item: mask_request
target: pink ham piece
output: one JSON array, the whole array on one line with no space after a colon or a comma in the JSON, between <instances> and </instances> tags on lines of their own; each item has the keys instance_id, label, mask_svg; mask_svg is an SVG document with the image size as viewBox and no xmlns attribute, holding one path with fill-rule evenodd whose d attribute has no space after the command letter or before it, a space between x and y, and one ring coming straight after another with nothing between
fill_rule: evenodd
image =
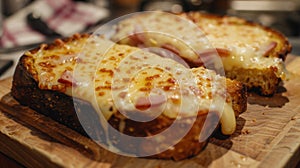
<instances>
[{"instance_id":1,"label":"pink ham piece","mask_svg":"<svg viewBox=\"0 0 300 168\"><path fill-rule=\"evenodd\" d=\"M180 52L177 48L170 44L163 44L161 47L170 51L176 54L177 55L179 55Z\"/></svg>"},{"instance_id":2,"label":"pink ham piece","mask_svg":"<svg viewBox=\"0 0 300 168\"><path fill-rule=\"evenodd\" d=\"M216 50L220 57L226 57L230 56L230 51L226 49L222 48L216 48Z\"/></svg>"},{"instance_id":3,"label":"pink ham piece","mask_svg":"<svg viewBox=\"0 0 300 168\"><path fill-rule=\"evenodd\" d=\"M161 105L166 102L166 97L163 95L151 95L148 97L142 97L138 98L135 104L135 107L140 110L146 110L150 108L151 107L157 107Z\"/></svg>"},{"instance_id":4,"label":"pink ham piece","mask_svg":"<svg viewBox=\"0 0 300 168\"><path fill-rule=\"evenodd\" d=\"M187 62L181 57L169 50L161 48L151 47L153 48L149 47L151 48L143 48L143 50L156 54L162 57L171 59L179 63L188 68L190 68Z\"/></svg>"},{"instance_id":5,"label":"pink ham piece","mask_svg":"<svg viewBox=\"0 0 300 168\"><path fill-rule=\"evenodd\" d=\"M144 44L145 38L143 32L144 34L142 27L138 26L135 26L135 28L132 34L131 34L127 37L129 38L132 45L137 46Z\"/></svg>"},{"instance_id":6,"label":"pink ham piece","mask_svg":"<svg viewBox=\"0 0 300 168\"><path fill-rule=\"evenodd\" d=\"M273 41L267 45L260 48L261 49L259 50L263 52L263 56L265 56L265 57L269 55L273 50L274 49L276 48L277 44L277 42Z\"/></svg>"},{"instance_id":7,"label":"pink ham piece","mask_svg":"<svg viewBox=\"0 0 300 168\"><path fill-rule=\"evenodd\" d=\"M58 82L65 84L67 86L77 86L77 83L73 76L73 73L71 71L65 70L62 74L60 78L59 77Z\"/></svg>"},{"instance_id":8,"label":"pink ham piece","mask_svg":"<svg viewBox=\"0 0 300 168\"><path fill-rule=\"evenodd\" d=\"M222 48L211 48L213 49L209 49L198 51L199 58L196 60L192 60L191 63L194 66L204 66L204 64L208 64L212 63L214 57L226 57L230 56L230 51L226 49Z\"/></svg>"}]
</instances>

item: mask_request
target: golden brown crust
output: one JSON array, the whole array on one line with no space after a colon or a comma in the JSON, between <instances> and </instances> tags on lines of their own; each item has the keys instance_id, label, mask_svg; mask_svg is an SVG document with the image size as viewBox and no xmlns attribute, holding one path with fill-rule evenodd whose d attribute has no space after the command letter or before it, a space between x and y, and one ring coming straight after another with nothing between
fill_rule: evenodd
<instances>
[{"instance_id":1,"label":"golden brown crust","mask_svg":"<svg viewBox=\"0 0 300 168\"><path fill-rule=\"evenodd\" d=\"M12 94L22 105L26 105L40 113L45 115L69 127L86 136L89 135L94 135L98 133L94 131L95 125L91 124L90 129L83 128L77 116L75 106L83 108L81 117L85 116L86 119L95 124L99 120L95 121L96 117L95 112L90 104L79 99L75 99L62 93L55 91L39 89L37 81L33 78L32 74L26 70L26 62L28 62L29 57L23 56L20 61L15 71L12 89ZM199 142L199 134L207 115L201 112L197 118L191 129L186 136L175 145L174 148L149 157L150 158L170 159L179 160L194 156L200 152L204 148L208 141ZM152 121L143 123L130 120L124 120L126 124L122 133L133 136L146 136L150 134L156 134L168 128L173 122L173 120L165 116L161 116ZM126 137L121 136L116 140L114 135L110 133L109 138L116 146L125 151L128 152L135 149L141 150L133 152L151 153L152 148L147 148L150 144L140 144L137 142L133 142L126 140ZM120 131L121 118L124 118L119 112L110 118L108 122L116 129ZM210 116L211 120L208 122L212 125L219 121L216 114L212 112ZM100 140L105 143L106 140L104 132L99 125L98 130L101 134ZM188 125L187 118L181 120L179 126L177 123L177 127ZM172 140L172 136L165 139L168 143ZM156 142L149 142L143 142L157 145ZM137 130L132 131L133 127ZM177 131L179 129L173 129Z\"/></svg>"},{"instance_id":2,"label":"golden brown crust","mask_svg":"<svg viewBox=\"0 0 300 168\"><path fill-rule=\"evenodd\" d=\"M19 61L14 74L11 92L15 99L19 101L21 105L26 105L30 107L38 112L50 117L55 120L85 135L84 129L80 125L79 121L78 121L76 113L73 107L74 106L72 98L62 93L49 90L42 90L38 87L38 83L35 76L36 71L33 68L32 64L29 63L34 61L27 56L22 56Z\"/></svg>"},{"instance_id":3,"label":"golden brown crust","mask_svg":"<svg viewBox=\"0 0 300 168\"><path fill-rule=\"evenodd\" d=\"M279 84L281 80L281 79L277 77L274 73L274 71L272 68L266 69L250 69L236 68L226 72L226 76L232 79L235 79L242 82L243 83L252 91L259 93L263 95L271 95L275 93ZM244 74L242 75L239 74Z\"/></svg>"},{"instance_id":4,"label":"golden brown crust","mask_svg":"<svg viewBox=\"0 0 300 168\"><path fill-rule=\"evenodd\" d=\"M100 141L106 143L106 135L98 120L98 116L90 103L76 98L71 97L61 92L50 90L40 89L38 85L37 71L33 65L34 58L25 55L24 54L20 59L13 78L12 95L23 105L27 105L38 112L47 116L75 130L84 135L90 135L98 137ZM217 125L218 120L218 116L215 112L199 111L195 122L187 134L173 147L159 154L153 155L148 157L154 158L179 160L194 156L200 152L204 148L208 141L199 142L199 134L202 129L205 119L208 119L208 127L202 130L209 131L210 125ZM125 118L119 113L115 113L108 121L114 128L120 131L120 126L121 122L126 121L122 133L132 136L147 136L159 133L166 129L172 124L174 120L162 115L152 121L146 122L136 122ZM233 101L233 105L236 115L246 110L246 101L245 88L239 82L228 80L227 90ZM144 143L147 143L158 146L162 144L155 142L132 143L122 136L117 139L115 139L113 134L109 134L108 139L115 143L114 145L119 146L122 150L127 151L131 150L132 145L135 145L135 149L137 149L144 153L151 152L152 148L146 148L150 145ZM46 50L52 50L57 47L60 47L62 42L69 42L81 37L86 37L86 35L77 35L63 40L59 40L51 44L39 47ZM180 130L179 127L183 127L189 126L190 122L188 117L183 117L175 127L178 127L176 131ZM83 128L78 118L78 114L83 121L87 120L91 124ZM173 139L172 135L177 135L174 133L164 138L165 142L174 140ZM39 49L30 50L31 54L37 53ZM76 113L76 111L81 111L80 113Z\"/></svg>"},{"instance_id":5,"label":"golden brown crust","mask_svg":"<svg viewBox=\"0 0 300 168\"><path fill-rule=\"evenodd\" d=\"M67 37L60 39L56 39L52 42L54 43L46 44L45 43L40 45L40 46L29 51L32 55L33 54L37 53L40 49L47 50L51 50L61 48L67 43L74 42L77 40L84 38L87 38L91 35L86 33L85 34L81 34L77 33L69 37ZM26 53L25 54L26 56Z\"/></svg>"},{"instance_id":6,"label":"golden brown crust","mask_svg":"<svg viewBox=\"0 0 300 168\"><path fill-rule=\"evenodd\" d=\"M112 133L110 136L114 145L123 150L129 152L133 150L138 153L152 153L159 148L172 142L174 142L176 145L161 153L154 155L149 156L149 158L170 159L177 160L181 160L190 157L194 156L203 150L208 141L199 142L199 136L204 124L205 120L207 120L208 128L212 128L217 125L219 120L217 113L211 112L210 111L208 116L206 111L203 113L199 113L194 123L191 123L192 118L188 117L180 119L178 123L174 123L174 119L171 119L163 115L158 117L152 121L143 123L130 120L126 119L124 120L120 119L125 117L119 113L114 115L108 122L116 129L120 131L120 123L125 122L126 124L123 130L124 134L136 137L146 137L151 135L155 135L167 129L172 125L172 131L168 134L157 141L146 141L140 142L128 140L126 136L115 136ZM175 142L176 136L178 136L178 131L183 130L181 129L191 127L187 134L176 144ZM208 131L214 131L212 130L205 130Z\"/></svg>"},{"instance_id":7,"label":"golden brown crust","mask_svg":"<svg viewBox=\"0 0 300 168\"><path fill-rule=\"evenodd\" d=\"M227 79L226 82L227 91L230 95L231 96L233 109L235 113L235 116L238 117L241 113L246 111L247 109L247 91L246 87L243 83L233 80Z\"/></svg>"},{"instance_id":8,"label":"golden brown crust","mask_svg":"<svg viewBox=\"0 0 300 168\"><path fill-rule=\"evenodd\" d=\"M222 16L204 13L196 12L191 12L187 13L182 13L181 16L189 19L196 23L207 22L211 21L215 21L221 25L233 25L242 26L240 29L243 31L243 26L248 27L255 29L260 29L264 31L266 35L272 37L272 39L276 39L276 46L271 50L263 55L265 57L274 57L282 59L284 61L286 58L287 54L291 52L292 47L287 38L281 33L271 28L262 25L257 23L251 22L241 18L230 16ZM273 67L265 68L264 69L258 68L244 69L240 67L236 67L229 71L226 71L226 76L232 79L240 81L246 85L249 91L253 91L258 93L262 95L273 95L275 92L281 80L276 74L277 69ZM205 32L206 28L202 28L206 34L210 34L209 30Z\"/></svg>"}]
</instances>

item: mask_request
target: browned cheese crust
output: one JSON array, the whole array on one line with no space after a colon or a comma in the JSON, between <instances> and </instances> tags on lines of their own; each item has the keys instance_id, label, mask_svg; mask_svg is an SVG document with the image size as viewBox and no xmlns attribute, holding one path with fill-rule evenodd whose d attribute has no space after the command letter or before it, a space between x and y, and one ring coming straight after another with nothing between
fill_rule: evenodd
<instances>
[{"instance_id":1,"label":"browned cheese crust","mask_svg":"<svg viewBox=\"0 0 300 168\"><path fill-rule=\"evenodd\" d=\"M243 27L250 27L254 29L260 29L265 31L266 36L269 36L278 41L276 47L269 52L265 53L264 57L274 57L282 59L284 61L289 53L292 51L292 47L287 38L281 33L273 29L264 26L257 23L251 22L244 19L230 16L221 16L203 13L197 12L191 12L187 13L184 13L180 15L191 20L195 23L199 25L204 21L209 22L208 19L213 21L217 20L217 25L233 25L240 26L241 31L243 31ZM249 91L253 91L263 95L271 95L275 93L277 89L279 84L282 79L276 76L275 74L278 69L273 67L265 68L264 69L256 68L251 69L235 68L229 71L226 71L226 76L232 79L236 79L236 80L240 81L246 85ZM207 31L205 27L198 26L207 34L211 34L211 32Z\"/></svg>"},{"instance_id":2,"label":"browned cheese crust","mask_svg":"<svg viewBox=\"0 0 300 168\"><path fill-rule=\"evenodd\" d=\"M90 103L76 98L73 98L61 92L53 90L45 90L38 87L37 71L33 65L34 60L30 57L23 55L20 59L13 78L13 82L11 92L15 99L19 101L21 105L26 105L40 113L51 118L56 121L67 126L83 135L87 136L87 133L97 138L104 143L106 143L107 136L114 145L118 147L123 151L138 150L143 153L150 152L155 149L147 148L149 145L141 143L128 142L125 137L115 138L114 134L108 133L108 135L105 134L99 122L98 116ZM208 142L199 142L199 134L202 129L205 120L207 117L210 125L215 125L214 121L218 121L218 115L213 112L207 113L207 111L200 111L193 126L185 136L173 147L162 153L151 156L151 158L170 159L179 160L194 156L200 152ZM113 115L108 121L115 129L120 130L120 126L121 122L126 122L123 133L128 135L140 137L145 137L159 133L168 128L173 123L173 119L171 119L166 116L162 115L151 121L147 122L138 122L127 119L118 112ZM240 113L246 110L246 94L245 87L237 81L227 80L227 89L233 100L233 106L236 116ZM78 34L59 42L44 46L43 48L50 51L56 47L60 47L61 42L66 43L88 35L78 35ZM175 127L179 128L189 126L190 122L190 118L186 117L181 119ZM85 120L89 121L90 126L83 128L78 119L78 115ZM170 142L174 138L170 135L162 142L157 144L157 142L149 142L158 146L164 144L164 142ZM40 49L39 48L31 50L31 54L36 52ZM76 111L80 111L77 115Z\"/></svg>"},{"instance_id":3,"label":"browned cheese crust","mask_svg":"<svg viewBox=\"0 0 300 168\"><path fill-rule=\"evenodd\" d=\"M249 26L255 28L260 27L258 28L263 29L267 32L269 32L273 36L279 39L281 42L276 48L276 49L271 51L266 57L275 57L282 58L284 61L287 55L287 54L291 52L292 48L292 47L287 38L281 33L276 30L273 29L254 22L248 21L244 19L231 16L223 16L210 14L197 12L190 12L186 13L183 13L182 16L187 18L191 20L196 23L201 21L201 19L207 19L218 20L218 24L228 24L245 26ZM208 32L204 32L208 34L210 33Z\"/></svg>"}]
</instances>

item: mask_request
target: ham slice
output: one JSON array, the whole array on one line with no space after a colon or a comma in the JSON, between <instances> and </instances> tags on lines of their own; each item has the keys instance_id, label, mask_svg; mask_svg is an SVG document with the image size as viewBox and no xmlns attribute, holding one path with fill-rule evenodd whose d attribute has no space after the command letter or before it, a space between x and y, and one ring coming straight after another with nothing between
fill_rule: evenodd
<instances>
[{"instance_id":1,"label":"ham slice","mask_svg":"<svg viewBox=\"0 0 300 168\"><path fill-rule=\"evenodd\" d=\"M67 86L77 86L77 83L73 76L73 73L71 71L65 70L62 74L60 78L59 77L58 82L65 84Z\"/></svg>"},{"instance_id":2,"label":"ham slice","mask_svg":"<svg viewBox=\"0 0 300 168\"><path fill-rule=\"evenodd\" d=\"M146 110L151 107L156 107L161 105L166 102L166 97L163 95L151 95L148 97L142 97L138 98L135 104L135 107L140 110Z\"/></svg>"},{"instance_id":3,"label":"ham slice","mask_svg":"<svg viewBox=\"0 0 300 168\"><path fill-rule=\"evenodd\" d=\"M263 52L263 56L267 57L273 50L274 49L276 48L277 44L277 42L273 41L271 42L265 46L261 47L260 50L261 51Z\"/></svg>"}]
</instances>

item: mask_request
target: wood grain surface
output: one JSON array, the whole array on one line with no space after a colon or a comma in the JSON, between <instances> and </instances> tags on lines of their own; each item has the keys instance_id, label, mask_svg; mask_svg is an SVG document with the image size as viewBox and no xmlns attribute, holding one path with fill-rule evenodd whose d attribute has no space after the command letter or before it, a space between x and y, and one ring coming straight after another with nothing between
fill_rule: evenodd
<instances>
[{"instance_id":1,"label":"wood grain surface","mask_svg":"<svg viewBox=\"0 0 300 168\"><path fill-rule=\"evenodd\" d=\"M0 81L0 97L2 97L0 104L0 151L16 160L27 167L157 167L161 168L164 167L233 167L294 167L300 160L300 57L289 56L286 62L288 70L292 73L289 81L285 81L278 91L278 93L272 97L263 97L253 94L249 95L248 102L248 110L237 119L237 130L232 136L228 137L217 135L211 139L205 150L195 157L181 161L162 160L135 158L121 156L110 152L100 147L94 142L87 138L44 116L24 106L19 105L9 94L11 86L11 78Z\"/></svg>"}]
</instances>

